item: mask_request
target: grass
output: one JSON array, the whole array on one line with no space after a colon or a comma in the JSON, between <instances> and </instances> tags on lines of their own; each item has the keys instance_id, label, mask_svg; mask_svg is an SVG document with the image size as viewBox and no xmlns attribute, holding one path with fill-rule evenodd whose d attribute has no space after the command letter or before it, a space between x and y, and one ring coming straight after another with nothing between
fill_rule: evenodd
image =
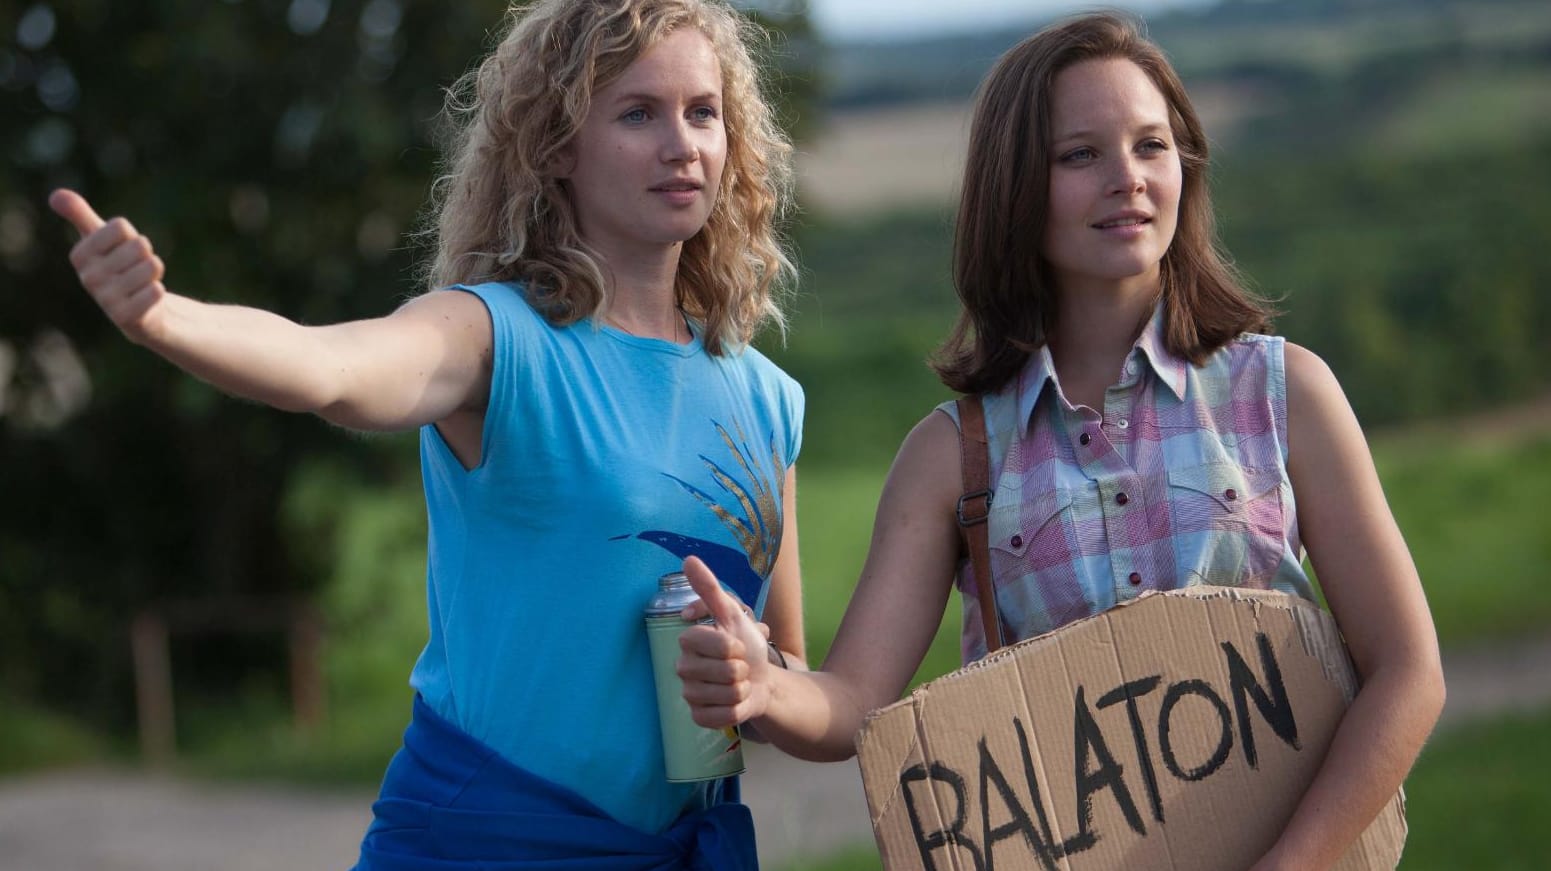
<instances>
[{"instance_id":1,"label":"grass","mask_svg":"<svg viewBox=\"0 0 1551 871\"><path fill-rule=\"evenodd\" d=\"M17 774L101 760L111 754L112 750L102 739L71 719L37 708L21 700L0 696L0 708L6 712L0 719L0 773Z\"/></svg>"},{"instance_id":2,"label":"grass","mask_svg":"<svg viewBox=\"0 0 1551 871\"><path fill-rule=\"evenodd\" d=\"M869 467L855 470L816 470L811 473L799 472L799 503L807 643L810 662L817 667L826 655L861 570L871 533L874 514L886 471L880 468ZM957 593L951 596L942 624L916 676L916 682L938 676L960 666L958 647L960 608Z\"/></svg>"},{"instance_id":3,"label":"grass","mask_svg":"<svg viewBox=\"0 0 1551 871\"><path fill-rule=\"evenodd\" d=\"M852 848L824 857L802 859L782 867L779 871L881 871L882 863L875 847L869 845Z\"/></svg>"},{"instance_id":4,"label":"grass","mask_svg":"<svg viewBox=\"0 0 1551 871\"><path fill-rule=\"evenodd\" d=\"M410 698L407 686L398 705L389 711L381 706L356 709L339 706L322 729L313 735L292 728L287 710L271 705L227 706L211 713L211 720L184 740L176 769L181 773L207 779L278 783L324 788L347 784L363 787L379 785L388 762L399 745L409 717ZM364 711L376 709L375 715L365 715Z\"/></svg>"},{"instance_id":5,"label":"grass","mask_svg":"<svg viewBox=\"0 0 1551 871\"><path fill-rule=\"evenodd\" d=\"M1534 871L1545 868L1551 849L1551 829L1544 824L1551 815L1551 791L1545 777L1551 770L1551 708L1531 714L1517 715L1463 727L1440 736L1425 749L1407 784L1408 843L1400 868L1406 871L1439 871L1468 868L1477 871Z\"/></svg>"},{"instance_id":6,"label":"grass","mask_svg":"<svg viewBox=\"0 0 1551 871\"><path fill-rule=\"evenodd\" d=\"M1541 138L1551 126L1551 70L1534 68L1519 70L1451 70L1431 86L1412 93L1373 129L1366 147L1378 153L1397 154L1419 153L1445 155L1495 146L1507 132L1529 139Z\"/></svg>"},{"instance_id":7,"label":"grass","mask_svg":"<svg viewBox=\"0 0 1551 871\"><path fill-rule=\"evenodd\" d=\"M1551 520L1538 503L1539 482L1551 481L1551 434L1533 437L1498 439L1461 447L1443 438L1406 443L1387 450L1382 441L1374 451L1389 501L1420 570L1441 641L1444 647L1487 642L1494 638L1546 632L1551 625Z\"/></svg>"}]
</instances>

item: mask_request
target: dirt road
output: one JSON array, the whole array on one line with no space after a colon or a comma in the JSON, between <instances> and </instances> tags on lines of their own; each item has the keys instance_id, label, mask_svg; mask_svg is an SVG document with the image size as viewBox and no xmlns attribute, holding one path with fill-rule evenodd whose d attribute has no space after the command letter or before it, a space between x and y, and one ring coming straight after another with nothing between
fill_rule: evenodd
<instances>
[{"instance_id":1,"label":"dirt road","mask_svg":"<svg viewBox=\"0 0 1551 871\"><path fill-rule=\"evenodd\" d=\"M76 770L0 782L0 871L294 871L349 868L369 817L370 791L321 792L290 788L193 782L136 771ZM756 819L763 865L773 870L800 854L821 855L870 838L868 818L855 762L821 765L795 762L767 747L753 746L747 756L750 769L744 789Z\"/></svg>"}]
</instances>

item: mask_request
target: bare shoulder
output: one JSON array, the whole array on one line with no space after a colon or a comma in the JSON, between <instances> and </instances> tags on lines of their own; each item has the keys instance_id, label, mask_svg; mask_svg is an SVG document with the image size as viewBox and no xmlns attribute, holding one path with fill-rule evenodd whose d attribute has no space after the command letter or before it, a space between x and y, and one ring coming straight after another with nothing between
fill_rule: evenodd
<instances>
[{"instance_id":1,"label":"bare shoulder","mask_svg":"<svg viewBox=\"0 0 1551 871\"><path fill-rule=\"evenodd\" d=\"M1304 403L1324 399L1332 392L1344 396L1335 375L1327 363L1312 351L1288 340L1285 344L1284 358L1290 405L1294 402Z\"/></svg>"},{"instance_id":2,"label":"bare shoulder","mask_svg":"<svg viewBox=\"0 0 1551 871\"><path fill-rule=\"evenodd\" d=\"M398 308L392 316L419 319L440 320L461 328L481 328L489 332L491 325L490 315L484 302L476 295L466 291L448 288L430 291L411 298Z\"/></svg>"},{"instance_id":3,"label":"bare shoulder","mask_svg":"<svg viewBox=\"0 0 1551 871\"><path fill-rule=\"evenodd\" d=\"M1353 464L1368 465L1366 441L1354 412L1335 375L1326 362L1310 350L1288 341L1285 352L1285 364L1287 380L1289 470L1295 474L1317 467L1350 469ZM1367 463L1358 463L1359 457Z\"/></svg>"},{"instance_id":4,"label":"bare shoulder","mask_svg":"<svg viewBox=\"0 0 1551 871\"><path fill-rule=\"evenodd\" d=\"M895 463L896 467L903 465L915 466L919 465L939 470L942 463L951 461L956 469L959 452L959 428L947 414L935 409L913 427L902 442Z\"/></svg>"},{"instance_id":5,"label":"bare shoulder","mask_svg":"<svg viewBox=\"0 0 1551 871\"><path fill-rule=\"evenodd\" d=\"M437 373L436 382L457 396L448 417L441 420L445 432L461 416L470 417L469 430L477 433L482 427L482 414L487 404L494 352L494 330L489 310L479 296L463 290L443 289L424 293L407 301L385 319L399 326L404 344L421 347L428 355L425 365Z\"/></svg>"},{"instance_id":6,"label":"bare shoulder","mask_svg":"<svg viewBox=\"0 0 1551 871\"><path fill-rule=\"evenodd\" d=\"M1295 343L1287 342L1285 346L1285 362L1289 427L1295 440L1297 431L1315 427L1324 428L1353 417L1349 403L1334 373L1326 362L1315 353Z\"/></svg>"},{"instance_id":7,"label":"bare shoulder","mask_svg":"<svg viewBox=\"0 0 1551 871\"><path fill-rule=\"evenodd\" d=\"M481 365L488 367L493 345L493 328L490 314L484 302L475 294L460 290L444 289L427 292L415 297L406 302L389 317L393 320L419 328L432 330L443 339L444 343L452 348L476 354Z\"/></svg>"},{"instance_id":8,"label":"bare shoulder","mask_svg":"<svg viewBox=\"0 0 1551 871\"><path fill-rule=\"evenodd\" d=\"M932 451L950 447L956 453L958 448L959 430L955 422L945 413L934 408L914 426L902 444L902 453L908 446L917 451Z\"/></svg>"},{"instance_id":9,"label":"bare shoulder","mask_svg":"<svg viewBox=\"0 0 1551 871\"><path fill-rule=\"evenodd\" d=\"M960 469L959 429L947 414L935 409L914 426L902 442L888 476L886 488L893 493L908 494L919 503L953 505L962 491L962 476Z\"/></svg>"}]
</instances>

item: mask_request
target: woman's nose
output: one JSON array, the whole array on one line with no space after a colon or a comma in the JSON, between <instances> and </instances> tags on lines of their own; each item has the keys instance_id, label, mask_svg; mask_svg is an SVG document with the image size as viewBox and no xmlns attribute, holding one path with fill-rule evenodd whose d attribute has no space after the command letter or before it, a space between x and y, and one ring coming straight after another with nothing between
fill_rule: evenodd
<instances>
[{"instance_id":1,"label":"woman's nose","mask_svg":"<svg viewBox=\"0 0 1551 871\"><path fill-rule=\"evenodd\" d=\"M1111 187L1111 193L1119 195L1132 195L1141 193L1146 190L1146 180L1137 161L1130 159L1121 159L1117 163L1114 171L1115 175Z\"/></svg>"},{"instance_id":2,"label":"woman's nose","mask_svg":"<svg viewBox=\"0 0 1551 871\"><path fill-rule=\"evenodd\" d=\"M683 121L670 125L670 131L664 144L663 157L666 162L675 163L692 163L699 159L699 149L694 139L693 132L689 124Z\"/></svg>"}]
</instances>

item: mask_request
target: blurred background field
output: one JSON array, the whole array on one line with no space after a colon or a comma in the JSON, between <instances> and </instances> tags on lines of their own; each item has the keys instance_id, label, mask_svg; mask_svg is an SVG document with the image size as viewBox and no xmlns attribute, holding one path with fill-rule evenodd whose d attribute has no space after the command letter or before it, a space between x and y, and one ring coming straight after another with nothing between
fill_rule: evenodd
<instances>
[{"instance_id":1,"label":"blurred background field","mask_svg":"<svg viewBox=\"0 0 1551 871\"><path fill-rule=\"evenodd\" d=\"M260 304L309 322L379 315L416 290L409 272L422 252L412 234L434 170L438 94L477 53L502 4L412 2L0 3L0 458L0 734L0 776L84 763L139 764L130 620L187 602L306 603L323 615L325 714L308 730L293 726L286 638L275 631L175 632L171 638L178 772L200 778L373 785L398 741L410 695L404 680L425 637L423 510L413 436L361 437L223 398L123 342L78 291L63 255L73 240L42 206L49 188L74 184L153 234L170 265L169 284L207 298ZM1419 566L1446 651L1551 635L1551 513L1537 507L1551 472L1551 6L1532 0L1227 0L1147 15L1153 34L1177 61L1215 140L1215 190L1223 240L1257 288L1285 310L1277 329L1330 361L1368 430L1389 498ZM761 3L761 15L790 34L773 60L798 140L803 209L789 227L804 271L789 335L758 342L805 386L809 406L798 484L810 660L822 661L863 558L879 489L899 439L947 393L924 365L956 311L949 273L954 194L972 88L997 54L1037 25L874 41L824 38L801 0ZM1550 710L1459 727L1429 744L1410 784L1411 843L1404 868L1532 868L1548 854ZM957 666L955 602L919 678ZM877 867L866 844L813 869Z\"/></svg>"}]
</instances>

